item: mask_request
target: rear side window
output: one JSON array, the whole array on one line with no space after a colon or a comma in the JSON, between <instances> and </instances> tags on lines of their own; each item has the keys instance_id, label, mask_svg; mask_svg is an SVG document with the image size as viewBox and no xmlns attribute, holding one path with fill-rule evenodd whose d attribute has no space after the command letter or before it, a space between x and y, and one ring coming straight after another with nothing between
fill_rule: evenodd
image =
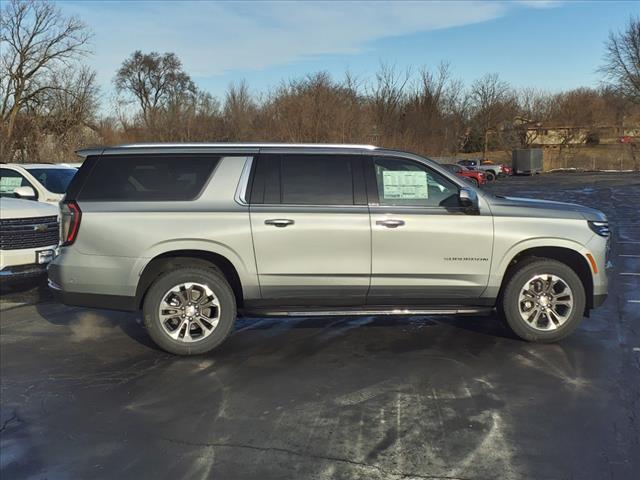
<instances>
[{"instance_id":1,"label":"rear side window","mask_svg":"<svg viewBox=\"0 0 640 480\"><path fill-rule=\"evenodd\" d=\"M45 188L51 192L58 194L64 194L66 191L77 170L74 168L35 168L31 169L27 168L30 174L34 176Z\"/></svg>"},{"instance_id":2,"label":"rear side window","mask_svg":"<svg viewBox=\"0 0 640 480\"><path fill-rule=\"evenodd\" d=\"M278 203L292 205L344 205L365 204L364 181L361 166L361 158L356 156L342 155L318 155L287 154L283 155L261 155L256 168L251 198L251 203Z\"/></svg>"},{"instance_id":3,"label":"rear side window","mask_svg":"<svg viewBox=\"0 0 640 480\"><path fill-rule=\"evenodd\" d=\"M200 193L211 175L221 157L198 155L141 155L121 156L103 156L97 159L80 190L78 200L107 201L186 201L195 199Z\"/></svg>"}]
</instances>

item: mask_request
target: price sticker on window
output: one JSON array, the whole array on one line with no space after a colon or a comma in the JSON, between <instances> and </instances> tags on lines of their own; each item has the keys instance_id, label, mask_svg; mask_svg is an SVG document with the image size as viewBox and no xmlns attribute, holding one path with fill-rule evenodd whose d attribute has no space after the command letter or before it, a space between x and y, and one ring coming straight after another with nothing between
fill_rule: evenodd
<instances>
[{"instance_id":1,"label":"price sticker on window","mask_svg":"<svg viewBox=\"0 0 640 480\"><path fill-rule=\"evenodd\" d=\"M0 193L4 194L7 193L13 193L14 190L22 185L22 177L0 177Z\"/></svg>"},{"instance_id":2,"label":"price sticker on window","mask_svg":"<svg viewBox=\"0 0 640 480\"><path fill-rule=\"evenodd\" d=\"M397 199L401 200L408 199L429 199L427 176L426 172L422 171L383 171L383 195L385 199Z\"/></svg>"}]
</instances>

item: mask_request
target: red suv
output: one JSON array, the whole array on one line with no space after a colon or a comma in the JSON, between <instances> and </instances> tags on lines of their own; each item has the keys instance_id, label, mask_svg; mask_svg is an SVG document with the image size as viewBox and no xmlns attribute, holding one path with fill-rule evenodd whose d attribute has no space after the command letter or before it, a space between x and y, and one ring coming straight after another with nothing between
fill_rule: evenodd
<instances>
[{"instance_id":1,"label":"red suv","mask_svg":"<svg viewBox=\"0 0 640 480\"><path fill-rule=\"evenodd\" d=\"M472 170L460 165L452 164L443 164L443 166L458 176L466 179L476 186L483 185L487 183L487 179L485 173L481 171L476 170Z\"/></svg>"}]
</instances>

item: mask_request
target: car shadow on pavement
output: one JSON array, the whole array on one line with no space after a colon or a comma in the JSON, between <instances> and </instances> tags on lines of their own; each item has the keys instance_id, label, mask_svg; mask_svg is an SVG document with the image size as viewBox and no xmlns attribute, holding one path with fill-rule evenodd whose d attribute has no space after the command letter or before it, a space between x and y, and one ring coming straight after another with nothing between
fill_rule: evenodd
<instances>
[{"instance_id":1,"label":"car shadow on pavement","mask_svg":"<svg viewBox=\"0 0 640 480\"><path fill-rule=\"evenodd\" d=\"M87 308L67 306L56 302L44 302L36 305L36 309L42 318L53 325L60 326L65 326L70 329L72 336L75 340L93 340L112 335L115 328L119 330L130 338L146 347L157 351L161 351L147 334L142 322L141 314L137 313L109 310Z\"/></svg>"},{"instance_id":2,"label":"car shadow on pavement","mask_svg":"<svg viewBox=\"0 0 640 480\"><path fill-rule=\"evenodd\" d=\"M386 315L372 316L361 316L357 315L336 317L332 316L304 317L239 317L236 322L235 331L250 330L268 330L280 325L284 328L326 328L332 324L346 322L361 323L360 327L365 328L387 327L398 326L421 328L440 324L467 331L497 337L512 339L517 338L494 313L490 315L433 316ZM363 318L369 318L373 321L362 321Z\"/></svg>"},{"instance_id":3,"label":"car shadow on pavement","mask_svg":"<svg viewBox=\"0 0 640 480\"><path fill-rule=\"evenodd\" d=\"M380 336L380 344L384 344L390 328L395 328L410 332L417 332L427 328L435 328L441 334L443 330L455 336L457 330L471 335L470 342L485 345L505 340L516 340L515 336L501 322L494 314L487 316L371 316L277 317L238 317L232 336L241 336L252 331L259 333L265 342L273 341L273 335L286 337L288 332L315 330L323 331L333 338L341 336L344 332L355 330L366 332L366 337ZM66 306L56 302L47 301L34 305L40 316L52 325L68 327L73 340L80 341L113 338L114 332L119 331L131 339L145 347L159 352L162 351L149 337L142 322L141 313L136 313ZM218 351L226 351L224 343ZM478 336L484 339L478 342Z\"/></svg>"},{"instance_id":4,"label":"car shadow on pavement","mask_svg":"<svg viewBox=\"0 0 640 480\"><path fill-rule=\"evenodd\" d=\"M0 280L0 298L2 302L21 303L35 303L51 299L51 294L47 286L47 280L45 276L41 277L9 281L5 279Z\"/></svg>"}]
</instances>

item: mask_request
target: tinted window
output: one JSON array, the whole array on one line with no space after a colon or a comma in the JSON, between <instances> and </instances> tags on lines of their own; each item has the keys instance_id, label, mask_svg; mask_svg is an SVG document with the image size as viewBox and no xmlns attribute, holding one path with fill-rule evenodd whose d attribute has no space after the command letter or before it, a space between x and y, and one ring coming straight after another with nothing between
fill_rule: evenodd
<instances>
[{"instance_id":1,"label":"tinted window","mask_svg":"<svg viewBox=\"0 0 640 480\"><path fill-rule=\"evenodd\" d=\"M436 172L421 164L409 160L383 157L375 157L374 161L376 181L378 183L379 205L414 206L436 207L443 206L458 206L458 189L455 184Z\"/></svg>"},{"instance_id":2,"label":"tinted window","mask_svg":"<svg viewBox=\"0 0 640 480\"><path fill-rule=\"evenodd\" d=\"M250 203L259 204L276 204L280 203L280 177L281 155L262 155L257 162L254 174Z\"/></svg>"},{"instance_id":3,"label":"tinted window","mask_svg":"<svg viewBox=\"0 0 640 480\"><path fill-rule=\"evenodd\" d=\"M27 186L32 187L32 185L27 181L25 177L16 171L5 168L0 168L0 196L5 197L14 197L14 190L20 187Z\"/></svg>"},{"instance_id":4,"label":"tinted window","mask_svg":"<svg viewBox=\"0 0 640 480\"><path fill-rule=\"evenodd\" d=\"M360 164L360 158L346 155L261 155L255 170L251 198L251 203L259 204L279 203L293 205L341 205L366 204L364 189L364 181ZM354 177L354 169L357 173Z\"/></svg>"},{"instance_id":5,"label":"tinted window","mask_svg":"<svg viewBox=\"0 0 640 480\"><path fill-rule=\"evenodd\" d=\"M75 168L32 168L30 169L27 167L28 172L35 177L48 191L59 194L65 193L69 184L77 171Z\"/></svg>"},{"instance_id":6,"label":"tinted window","mask_svg":"<svg viewBox=\"0 0 640 480\"><path fill-rule=\"evenodd\" d=\"M220 157L197 155L138 155L136 156L105 156L98 159L81 187L78 199L83 200L116 201L180 201L191 200L197 197L203 188Z\"/></svg>"},{"instance_id":7,"label":"tinted window","mask_svg":"<svg viewBox=\"0 0 640 480\"><path fill-rule=\"evenodd\" d=\"M281 172L282 204L349 205L354 204L353 193L353 176L349 157L341 156L301 155L284 155L282 162Z\"/></svg>"}]
</instances>

